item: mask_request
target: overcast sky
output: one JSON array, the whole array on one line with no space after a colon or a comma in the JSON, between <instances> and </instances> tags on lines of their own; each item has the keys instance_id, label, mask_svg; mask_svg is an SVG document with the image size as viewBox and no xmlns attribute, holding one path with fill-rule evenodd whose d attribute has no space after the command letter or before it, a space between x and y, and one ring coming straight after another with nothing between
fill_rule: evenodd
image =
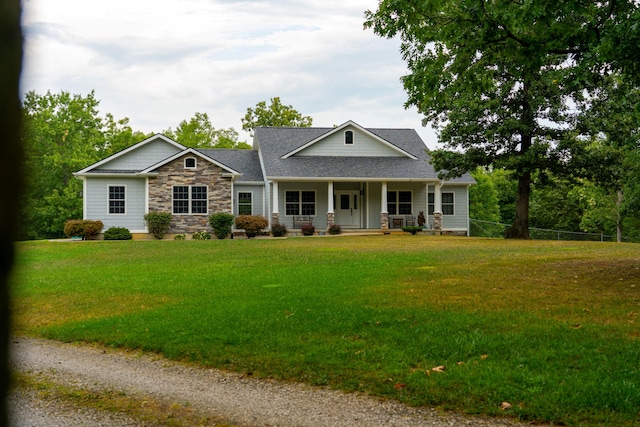
<instances>
[{"instance_id":1,"label":"overcast sky","mask_svg":"<svg viewBox=\"0 0 640 427\"><path fill-rule=\"evenodd\" d=\"M112 113L116 119L129 117L131 128L145 132L160 132L194 116L195 112L207 113L216 129L234 127L240 134L240 140L251 140L241 129L241 120L247 108L277 96L303 114L313 117L313 126L333 126L352 120L365 127L414 128L430 148L437 147L434 131L421 126L421 117L415 109L404 110L406 96L398 79L407 72L399 52L399 41L383 39L363 28L364 10L377 8L378 0L117 0L101 1L79 0L23 0L23 23L26 39L22 92L33 90L40 94L64 91L85 95L94 89L102 114Z\"/></svg>"}]
</instances>

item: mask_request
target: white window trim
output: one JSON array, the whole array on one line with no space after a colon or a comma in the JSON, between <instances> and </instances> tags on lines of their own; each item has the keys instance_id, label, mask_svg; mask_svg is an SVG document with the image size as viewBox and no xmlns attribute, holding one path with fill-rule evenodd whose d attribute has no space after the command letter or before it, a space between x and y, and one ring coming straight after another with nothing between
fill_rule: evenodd
<instances>
[{"instance_id":1,"label":"white window trim","mask_svg":"<svg viewBox=\"0 0 640 427\"><path fill-rule=\"evenodd\" d=\"M355 145L355 135L353 131L351 130L346 130L344 133L344 145L348 145L350 146ZM350 133L351 135L351 143L347 143L347 134Z\"/></svg>"},{"instance_id":2,"label":"white window trim","mask_svg":"<svg viewBox=\"0 0 640 427\"><path fill-rule=\"evenodd\" d=\"M399 193L402 192L409 192L411 195L411 214L413 214L414 210L414 194L413 190L403 189L399 189L397 190L387 190L387 193L394 192L396 193L396 199L395 203L396 207L396 212L395 214L390 214L388 215L395 216L399 216L410 215L408 214L403 214L397 213L399 210L400 203L399 198ZM387 202L387 206L386 208L388 212L388 208L389 202Z\"/></svg>"},{"instance_id":3,"label":"white window trim","mask_svg":"<svg viewBox=\"0 0 640 427\"><path fill-rule=\"evenodd\" d=\"M317 196L317 190L298 190L292 189L290 190L285 190L284 197L284 205L285 217L292 217L294 216L307 215L302 213L302 203L303 205L302 196L302 192L314 192L314 214L309 216L313 217L317 217L317 209L318 205ZM286 196L287 192L298 192L300 197L298 202L299 208L299 214L288 215L286 214L287 208L286 210L287 205Z\"/></svg>"},{"instance_id":4,"label":"white window trim","mask_svg":"<svg viewBox=\"0 0 640 427\"><path fill-rule=\"evenodd\" d=\"M123 216L127 214L127 195L128 193L127 186L122 184L108 184L107 187L107 215L119 216ZM110 195L110 188L112 187L123 187L124 189L124 213L111 213L110 210L110 204L111 200Z\"/></svg>"},{"instance_id":5,"label":"white window trim","mask_svg":"<svg viewBox=\"0 0 640 427\"><path fill-rule=\"evenodd\" d=\"M185 157L184 160L183 165L185 169L197 169L197 158L193 157ZM190 160L191 158L194 162L194 166L187 166L187 160Z\"/></svg>"},{"instance_id":6,"label":"white window trim","mask_svg":"<svg viewBox=\"0 0 640 427\"><path fill-rule=\"evenodd\" d=\"M209 211L209 192L208 185L172 185L171 190L172 197L171 204L171 211L172 215L192 215L196 216L203 215L208 215ZM192 187L205 187L207 196L206 203L207 213L192 213ZM174 196L175 192L174 191L175 187L188 187L188 199L179 199L183 201L185 200L188 201L188 213L176 213L174 207L174 203L175 199Z\"/></svg>"},{"instance_id":7,"label":"white window trim","mask_svg":"<svg viewBox=\"0 0 640 427\"><path fill-rule=\"evenodd\" d=\"M248 215L253 215L253 208L254 200L253 191L238 191L237 196L236 209L237 214L240 215L240 194L243 193L247 193L251 195L251 205L250 203L251 213Z\"/></svg>"}]
</instances>

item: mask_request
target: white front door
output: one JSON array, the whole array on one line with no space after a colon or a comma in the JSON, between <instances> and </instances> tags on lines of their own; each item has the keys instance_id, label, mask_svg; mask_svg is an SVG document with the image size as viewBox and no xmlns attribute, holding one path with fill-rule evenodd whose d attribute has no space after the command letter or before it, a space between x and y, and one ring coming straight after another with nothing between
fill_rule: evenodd
<instances>
[{"instance_id":1,"label":"white front door","mask_svg":"<svg viewBox=\"0 0 640 427\"><path fill-rule=\"evenodd\" d=\"M337 191L335 194L336 198L335 207L335 223L343 227L360 228L360 205L361 203L359 191Z\"/></svg>"}]
</instances>

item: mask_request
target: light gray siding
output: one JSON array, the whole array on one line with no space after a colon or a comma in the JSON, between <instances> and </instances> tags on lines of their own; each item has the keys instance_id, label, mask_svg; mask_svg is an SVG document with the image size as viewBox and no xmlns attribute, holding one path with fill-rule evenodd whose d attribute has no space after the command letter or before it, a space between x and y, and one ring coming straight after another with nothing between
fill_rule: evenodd
<instances>
[{"instance_id":1,"label":"light gray siding","mask_svg":"<svg viewBox=\"0 0 640 427\"><path fill-rule=\"evenodd\" d=\"M233 214L238 216L238 193L243 192L248 192L252 194L252 215L261 215L268 219L270 218L270 214L266 210L265 206L264 189L264 185L248 185L235 183L234 186Z\"/></svg>"},{"instance_id":2,"label":"light gray siding","mask_svg":"<svg viewBox=\"0 0 640 427\"><path fill-rule=\"evenodd\" d=\"M146 212L146 178L87 178L85 182L84 219L101 220L104 224L104 231L112 227L124 227L128 229L132 232L143 232L146 228L144 220L144 215ZM109 214L109 186L125 186L125 214Z\"/></svg>"},{"instance_id":3,"label":"light gray siding","mask_svg":"<svg viewBox=\"0 0 640 427\"><path fill-rule=\"evenodd\" d=\"M293 216L286 216L286 201L285 192L289 190L310 191L315 191L316 195L316 214L313 218L313 224L316 229L323 229L327 227L328 193L328 184L325 182L303 182L299 183L287 182L280 182L278 187L279 197L279 213L280 223L284 223L289 228L293 228Z\"/></svg>"},{"instance_id":4,"label":"light gray siding","mask_svg":"<svg viewBox=\"0 0 640 427\"><path fill-rule=\"evenodd\" d=\"M454 193L454 215L443 215L443 224L442 226L443 230L468 230L468 217L469 213L468 200L468 188L465 186L450 186L444 185L442 188L442 193Z\"/></svg>"},{"instance_id":5,"label":"light gray siding","mask_svg":"<svg viewBox=\"0 0 640 427\"><path fill-rule=\"evenodd\" d=\"M371 157L402 157L403 155L380 141L360 131L353 127L349 127L341 131L337 132L316 143L296 154L295 156L338 156ZM354 133L353 144L349 145L345 144L345 131L350 131Z\"/></svg>"},{"instance_id":6,"label":"light gray siding","mask_svg":"<svg viewBox=\"0 0 640 427\"><path fill-rule=\"evenodd\" d=\"M95 170L123 170L138 171L143 170L181 151L176 147L159 138L143 145L125 155L116 158L100 166Z\"/></svg>"}]
</instances>

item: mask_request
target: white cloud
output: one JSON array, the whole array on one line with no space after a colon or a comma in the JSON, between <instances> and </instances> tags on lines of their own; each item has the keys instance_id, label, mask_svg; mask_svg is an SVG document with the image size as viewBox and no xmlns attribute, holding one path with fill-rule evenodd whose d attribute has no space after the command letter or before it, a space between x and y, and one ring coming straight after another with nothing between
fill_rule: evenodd
<instances>
[{"instance_id":1,"label":"white cloud","mask_svg":"<svg viewBox=\"0 0 640 427\"><path fill-rule=\"evenodd\" d=\"M66 91L83 94L95 90L103 113L110 112L117 118L129 117L133 129L159 132L192 117L195 112L206 112L216 127L241 129L241 120L247 108L276 96L302 113L313 117L316 126L329 126L352 120L366 127L414 127L430 147L435 147L435 133L421 127L421 116L415 111L402 108L406 98L398 78L407 71L400 58L398 41L382 39L363 27L364 10L377 8L377 0L325 1L300 0L294 1L255 0L251 1L211 0L113 0L106 2L79 0L25 0L23 22L26 35L25 63L22 86L24 91L33 90L39 93ZM242 140L249 137L241 131Z\"/></svg>"}]
</instances>

